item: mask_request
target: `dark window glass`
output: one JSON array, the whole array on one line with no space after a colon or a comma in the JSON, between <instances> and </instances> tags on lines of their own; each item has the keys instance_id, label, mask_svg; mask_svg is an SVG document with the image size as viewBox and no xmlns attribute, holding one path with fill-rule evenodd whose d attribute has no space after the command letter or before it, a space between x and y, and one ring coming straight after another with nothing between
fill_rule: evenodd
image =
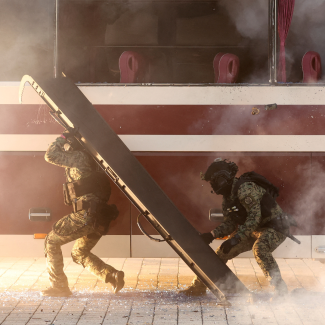
<instances>
[{"instance_id":1,"label":"dark window glass","mask_svg":"<svg viewBox=\"0 0 325 325\"><path fill-rule=\"evenodd\" d=\"M120 82L119 58L124 51L132 51L140 54L144 59L146 67L146 82L155 83L214 83L213 58L220 52L238 55L240 65L237 83L267 83L269 79L268 72L268 42L267 38L268 20L268 0L223 0L213 1L195 0L187 1L167 0L163 1L157 0L112 0L108 1L94 0L60 0L59 21L59 69L76 82L101 82L116 83ZM53 75L54 13L55 0L0 0L0 80L19 80L23 74L49 76Z\"/></svg>"},{"instance_id":2,"label":"dark window glass","mask_svg":"<svg viewBox=\"0 0 325 325\"><path fill-rule=\"evenodd\" d=\"M309 51L314 51L320 54L323 66L325 65L325 22L324 18L325 10L325 1L321 0L313 1L296 0L292 21L286 42L286 60L287 82L301 82L303 78L302 66L301 65L302 59L305 53ZM319 81L325 81L325 78Z\"/></svg>"},{"instance_id":3,"label":"dark window glass","mask_svg":"<svg viewBox=\"0 0 325 325\"><path fill-rule=\"evenodd\" d=\"M24 74L36 75L40 74L46 77L52 75L53 65L53 36L52 23L50 11L53 1L47 0L0 0L0 81L19 81Z\"/></svg>"},{"instance_id":4,"label":"dark window glass","mask_svg":"<svg viewBox=\"0 0 325 325\"><path fill-rule=\"evenodd\" d=\"M149 67L146 81L154 83L214 83L213 58L220 52L236 54L239 58L240 68L237 82L268 82L267 52L268 48L267 34L268 14L268 0L176 1L61 1L60 36L60 61L62 71L76 82L103 82L116 83L120 82L119 57L125 51L133 51L142 55Z\"/></svg>"}]
</instances>

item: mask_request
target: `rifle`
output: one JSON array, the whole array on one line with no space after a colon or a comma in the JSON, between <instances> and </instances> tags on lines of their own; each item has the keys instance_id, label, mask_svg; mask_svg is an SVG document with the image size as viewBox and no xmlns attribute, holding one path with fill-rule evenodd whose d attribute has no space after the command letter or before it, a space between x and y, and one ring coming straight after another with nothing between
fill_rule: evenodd
<instances>
[{"instance_id":1,"label":"rifle","mask_svg":"<svg viewBox=\"0 0 325 325\"><path fill-rule=\"evenodd\" d=\"M289 231L291 225L292 226L296 227L298 226L296 222L291 215L287 214L283 214L278 217L277 218L272 220L265 225L263 226L269 227L279 232L292 240L298 244L302 243L296 238L292 235L291 235ZM279 219L281 221L281 225L279 221Z\"/></svg>"}]
</instances>

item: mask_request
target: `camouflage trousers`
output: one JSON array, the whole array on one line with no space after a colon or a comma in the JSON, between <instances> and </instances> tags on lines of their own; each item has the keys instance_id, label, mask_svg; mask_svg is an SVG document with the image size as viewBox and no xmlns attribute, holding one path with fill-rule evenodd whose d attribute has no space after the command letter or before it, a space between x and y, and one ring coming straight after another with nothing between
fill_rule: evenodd
<instances>
[{"instance_id":1,"label":"camouflage trousers","mask_svg":"<svg viewBox=\"0 0 325 325\"><path fill-rule=\"evenodd\" d=\"M116 272L116 269L105 263L99 258L90 252L92 248L96 245L102 235L94 229L93 225L94 223L92 217L85 216L85 211L81 211L76 213L72 213L62 218L53 226L53 230L48 234L45 240L45 253L50 283L52 287L68 287L68 280L63 270L64 265L61 246L70 242L76 240L71 253L72 258L75 263L80 264L99 279L105 282L110 282L113 272Z\"/></svg>"},{"instance_id":2,"label":"camouflage trousers","mask_svg":"<svg viewBox=\"0 0 325 325\"><path fill-rule=\"evenodd\" d=\"M266 278L270 281L271 285L275 286L280 283L282 278L280 270L276 261L272 255L272 253L279 245L285 241L286 237L284 234L278 232L271 228L261 228L257 231L253 232L249 238L240 241L240 243L232 248L228 254L224 254L220 248L220 246L216 251L216 253L221 260L225 263L230 260L237 256L241 253L252 250L255 258L257 262L264 274ZM193 280L192 284L196 286L205 286L196 276ZM231 237L236 236L236 232L231 235Z\"/></svg>"}]
</instances>

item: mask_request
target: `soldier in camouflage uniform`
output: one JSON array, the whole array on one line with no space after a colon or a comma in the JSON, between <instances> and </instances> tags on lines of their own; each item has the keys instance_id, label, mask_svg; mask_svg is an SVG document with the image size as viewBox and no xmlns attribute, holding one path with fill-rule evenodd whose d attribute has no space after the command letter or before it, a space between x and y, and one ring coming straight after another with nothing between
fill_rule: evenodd
<instances>
[{"instance_id":1,"label":"soldier in camouflage uniform","mask_svg":"<svg viewBox=\"0 0 325 325\"><path fill-rule=\"evenodd\" d=\"M202 179L210 183L214 192L223 196L222 211L223 209L224 220L217 228L208 233L201 234L201 238L209 245L215 238L221 238L230 235L230 238L224 242L215 252L224 263L244 252L252 250L256 260L263 272L265 276L275 288L275 296L284 296L287 292L287 286L283 280L278 266L271 253L285 240L289 230L288 216L282 210L275 200L278 195L278 189L262 176L253 172L244 174L239 178L234 178L238 170L237 164L217 158L209 167L204 175L202 175ZM190 287L179 292L192 296L205 294L206 290L205 286L196 276Z\"/></svg>"},{"instance_id":2,"label":"soldier in camouflage uniform","mask_svg":"<svg viewBox=\"0 0 325 325\"><path fill-rule=\"evenodd\" d=\"M72 294L68 286L68 280L63 270L64 267L61 246L72 241L76 240L71 253L73 261L81 265L98 278L106 283L111 283L114 288L115 294L124 287L124 273L107 264L90 252L97 243L103 234L107 231L110 220L117 218L118 212L115 205L107 205L106 202L110 194L110 188L108 179L104 173L94 172L96 167L92 158L86 153L78 142L73 136L75 132L71 129L66 131L51 144L45 155L45 160L50 163L65 168L65 171L68 185L72 185L76 182L90 188L95 186L93 184L89 187L89 180L95 175L100 175L101 181L96 179L95 185L96 189L91 193L83 193L82 196L74 198L74 203L79 202L79 208L74 207L74 212L64 217L54 224L53 229L47 236L45 240L45 252L50 283L51 287L41 292L42 296L68 296ZM102 207L99 212L98 207ZM87 192L84 187L83 191ZM97 211L93 207L97 207Z\"/></svg>"}]
</instances>

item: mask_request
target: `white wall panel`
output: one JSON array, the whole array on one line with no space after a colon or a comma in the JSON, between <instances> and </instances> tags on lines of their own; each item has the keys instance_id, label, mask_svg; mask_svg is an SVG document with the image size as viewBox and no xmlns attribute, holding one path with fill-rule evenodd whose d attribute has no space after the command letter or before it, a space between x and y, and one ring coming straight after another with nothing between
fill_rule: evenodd
<instances>
[{"instance_id":1,"label":"white wall panel","mask_svg":"<svg viewBox=\"0 0 325 325\"><path fill-rule=\"evenodd\" d=\"M119 135L121 139L131 151L138 152L325 152L325 135ZM54 141L56 135L50 134L0 134L0 151L46 151L50 143Z\"/></svg>"},{"instance_id":2,"label":"white wall panel","mask_svg":"<svg viewBox=\"0 0 325 325\"><path fill-rule=\"evenodd\" d=\"M132 257L177 257L177 255L170 247L167 243L157 243L148 239L147 237L140 235L133 235L132 238ZM273 256L276 258L311 258L311 236L294 236L302 242L301 245L299 245L288 238L274 251ZM223 242L223 240L214 240L210 247L215 251ZM240 254L239 257L244 258L254 258L252 251L251 251ZM162 238L159 235L151 237Z\"/></svg>"},{"instance_id":3,"label":"white wall panel","mask_svg":"<svg viewBox=\"0 0 325 325\"><path fill-rule=\"evenodd\" d=\"M32 235L0 235L0 257L44 257L44 239L34 239ZM107 236L103 236L92 251L95 254L103 258L112 257L130 257L130 236L126 235L109 235ZM63 257L71 257L71 252L74 242L72 242L62 246Z\"/></svg>"},{"instance_id":4,"label":"white wall panel","mask_svg":"<svg viewBox=\"0 0 325 325\"><path fill-rule=\"evenodd\" d=\"M153 85L144 86L118 85L111 86L107 85L80 85L79 88L94 105L194 105L262 105L276 103L279 105L325 105L325 86L271 86L267 85L255 86L240 85L240 86L227 85L223 86L218 85L207 86L203 85L197 86L186 85L182 86L175 86L163 85L159 86ZM19 82L0 82L0 104L19 104L18 100ZM40 97L32 90L31 86L27 84L25 88L23 99L23 104L39 104L43 103Z\"/></svg>"},{"instance_id":5,"label":"white wall panel","mask_svg":"<svg viewBox=\"0 0 325 325\"><path fill-rule=\"evenodd\" d=\"M325 235L313 235L312 238L312 258L319 259L325 259L325 253L320 253L316 252L316 248L319 246L325 247Z\"/></svg>"},{"instance_id":6,"label":"white wall panel","mask_svg":"<svg viewBox=\"0 0 325 325\"><path fill-rule=\"evenodd\" d=\"M44 239L34 239L32 235L0 235L0 257L44 257ZM280 247L274 251L274 257L279 258L325 258L325 254L320 254L314 253L314 248L320 245L325 245L325 236L295 236L303 243L299 245L287 238L285 242ZM136 258L151 257L161 257L166 258L179 257L170 246L166 242L158 243L153 241L142 235L132 235L132 257ZM114 257L119 258L130 257L130 236L126 235L108 235L102 237L92 252L102 258ZM70 257L73 242L62 246L62 249L64 257ZM212 249L215 250L222 244L223 240L215 240L211 245ZM247 252L238 256L243 258L253 257L252 252ZM152 235L156 238L162 238L158 235Z\"/></svg>"},{"instance_id":7,"label":"white wall panel","mask_svg":"<svg viewBox=\"0 0 325 325\"><path fill-rule=\"evenodd\" d=\"M155 242L151 240L145 236L141 235L132 235L132 257L139 258L161 257L168 258L173 258L178 256L174 250L165 242ZM161 239L162 237L158 235L152 235L152 237Z\"/></svg>"}]
</instances>

